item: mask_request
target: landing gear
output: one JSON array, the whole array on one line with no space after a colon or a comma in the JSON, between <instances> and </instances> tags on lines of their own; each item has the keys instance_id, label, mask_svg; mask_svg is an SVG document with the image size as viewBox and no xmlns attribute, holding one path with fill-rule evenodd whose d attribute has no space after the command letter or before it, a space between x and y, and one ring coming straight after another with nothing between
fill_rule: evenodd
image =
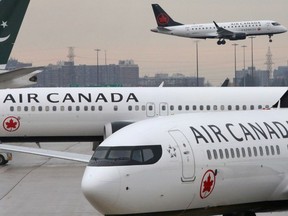
<instances>
[{"instance_id":1,"label":"landing gear","mask_svg":"<svg viewBox=\"0 0 288 216\"><path fill-rule=\"evenodd\" d=\"M223 39L219 39L217 42L218 45L222 45L226 44L226 41Z\"/></svg>"},{"instance_id":2,"label":"landing gear","mask_svg":"<svg viewBox=\"0 0 288 216\"><path fill-rule=\"evenodd\" d=\"M270 44L272 41L271 37L273 36L271 35L269 35L269 40Z\"/></svg>"}]
</instances>

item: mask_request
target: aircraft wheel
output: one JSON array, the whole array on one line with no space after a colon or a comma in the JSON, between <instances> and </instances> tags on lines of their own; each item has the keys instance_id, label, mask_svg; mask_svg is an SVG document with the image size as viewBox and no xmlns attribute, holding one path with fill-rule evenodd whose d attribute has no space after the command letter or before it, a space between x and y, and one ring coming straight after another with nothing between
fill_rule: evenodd
<instances>
[{"instance_id":1,"label":"aircraft wheel","mask_svg":"<svg viewBox=\"0 0 288 216\"><path fill-rule=\"evenodd\" d=\"M222 41L218 40L217 43L217 45L221 45L222 43Z\"/></svg>"},{"instance_id":2,"label":"aircraft wheel","mask_svg":"<svg viewBox=\"0 0 288 216\"><path fill-rule=\"evenodd\" d=\"M225 45L226 43L226 41L224 39L222 42L222 45Z\"/></svg>"},{"instance_id":3,"label":"aircraft wheel","mask_svg":"<svg viewBox=\"0 0 288 216\"><path fill-rule=\"evenodd\" d=\"M270 44L272 41L272 39L269 39Z\"/></svg>"},{"instance_id":4,"label":"aircraft wheel","mask_svg":"<svg viewBox=\"0 0 288 216\"><path fill-rule=\"evenodd\" d=\"M6 161L3 155L0 155L0 165L4 165L7 164L8 161Z\"/></svg>"}]
</instances>

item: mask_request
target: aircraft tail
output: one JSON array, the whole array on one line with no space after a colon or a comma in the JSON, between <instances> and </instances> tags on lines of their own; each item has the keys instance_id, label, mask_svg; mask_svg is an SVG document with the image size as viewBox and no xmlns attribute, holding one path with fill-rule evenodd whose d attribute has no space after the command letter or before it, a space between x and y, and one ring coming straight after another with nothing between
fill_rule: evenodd
<instances>
[{"instance_id":1,"label":"aircraft tail","mask_svg":"<svg viewBox=\"0 0 288 216\"><path fill-rule=\"evenodd\" d=\"M1 0L0 3L0 58L0 69L5 69L8 60L14 44L24 17L29 4L30 0Z\"/></svg>"},{"instance_id":2,"label":"aircraft tail","mask_svg":"<svg viewBox=\"0 0 288 216\"><path fill-rule=\"evenodd\" d=\"M152 4L152 6L156 20L158 27L165 27L174 26L183 25L183 24L176 22L159 6L161 5L156 4Z\"/></svg>"}]
</instances>

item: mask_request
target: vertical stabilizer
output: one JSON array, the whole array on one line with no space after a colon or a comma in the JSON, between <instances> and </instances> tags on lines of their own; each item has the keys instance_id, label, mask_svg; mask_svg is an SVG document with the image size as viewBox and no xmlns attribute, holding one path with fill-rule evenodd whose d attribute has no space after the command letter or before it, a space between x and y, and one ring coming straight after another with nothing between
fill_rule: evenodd
<instances>
[{"instance_id":1,"label":"vertical stabilizer","mask_svg":"<svg viewBox=\"0 0 288 216\"><path fill-rule=\"evenodd\" d=\"M0 3L0 69L5 69L8 60L19 31L21 25L27 9L29 4L30 0L1 0Z\"/></svg>"},{"instance_id":2,"label":"vertical stabilizer","mask_svg":"<svg viewBox=\"0 0 288 216\"><path fill-rule=\"evenodd\" d=\"M183 24L176 22L159 6L161 5L156 4L152 4L152 6L156 20L158 27L165 27L174 26L183 25Z\"/></svg>"}]
</instances>

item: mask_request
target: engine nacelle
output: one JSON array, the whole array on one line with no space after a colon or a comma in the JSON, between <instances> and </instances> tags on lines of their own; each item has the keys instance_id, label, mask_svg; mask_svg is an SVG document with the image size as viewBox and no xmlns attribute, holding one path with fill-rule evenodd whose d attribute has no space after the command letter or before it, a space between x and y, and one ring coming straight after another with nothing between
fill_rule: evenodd
<instances>
[{"instance_id":1,"label":"engine nacelle","mask_svg":"<svg viewBox=\"0 0 288 216\"><path fill-rule=\"evenodd\" d=\"M228 39L233 40L242 40L246 39L247 36L246 33L234 33L233 36L232 36Z\"/></svg>"},{"instance_id":2,"label":"engine nacelle","mask_svg":"<svg viewBox=\"0 0 288 216\"><path fill-rule=\"evenodd\" d=\"M104 140L111 135L120 129L130 124L135 123L133 122L123 121L121 122L114 122L106 124L105 123L104 130Z\"/></svg>"}]
</instances>

